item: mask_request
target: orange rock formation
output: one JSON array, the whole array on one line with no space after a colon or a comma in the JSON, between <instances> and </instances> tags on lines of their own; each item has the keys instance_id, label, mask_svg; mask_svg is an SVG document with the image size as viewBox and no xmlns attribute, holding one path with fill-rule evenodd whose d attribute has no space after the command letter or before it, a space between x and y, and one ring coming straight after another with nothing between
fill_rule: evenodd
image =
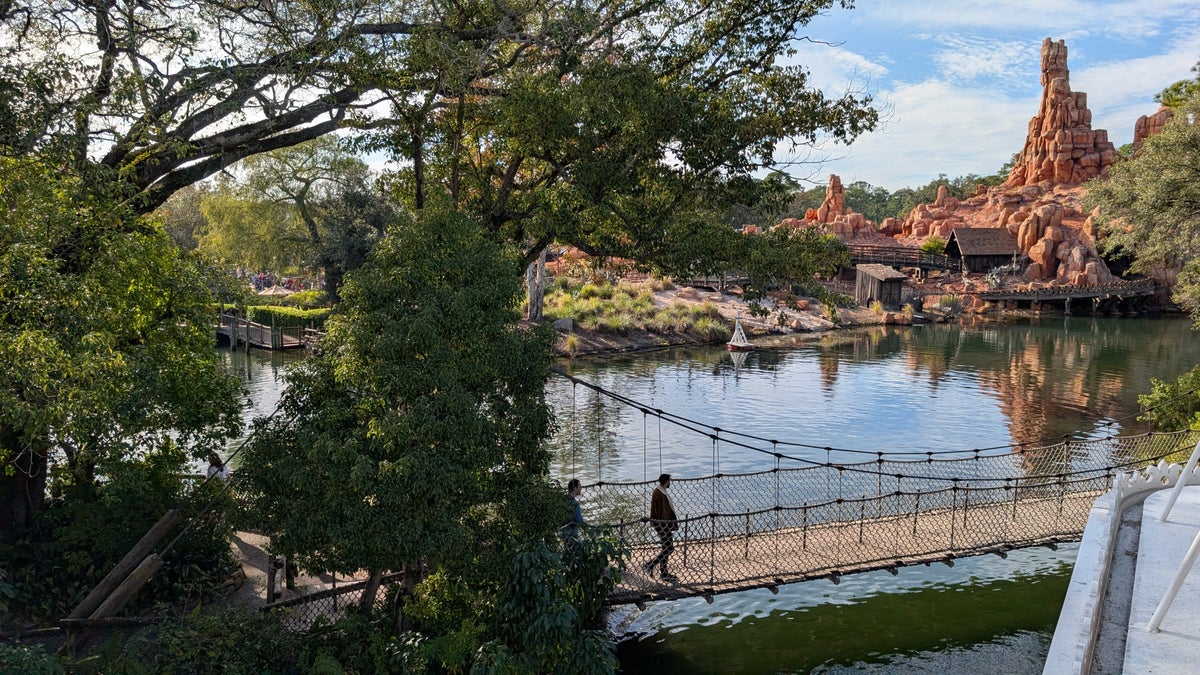
<instances>
[{"instance_id":1,"label":"orange rock formation","mask_svg":"<svg viewBox=\"0 0 1200 675\"><path fill-rule=\"evenodd\" d=\"M1007 186L1033 185L1046 181L1061 184L1078 184L1104 174L1117 158L1117 154L1105 131L1091 129L1091 112L1087 109L1087 93L1070 91L1067 63L1067 49L1064 41L1055 42L1046 37L1041 48L1041 81L1043 92L1038 114L1031 119L1025 144L1006 182Z\"/></svg>"}]
</instances>

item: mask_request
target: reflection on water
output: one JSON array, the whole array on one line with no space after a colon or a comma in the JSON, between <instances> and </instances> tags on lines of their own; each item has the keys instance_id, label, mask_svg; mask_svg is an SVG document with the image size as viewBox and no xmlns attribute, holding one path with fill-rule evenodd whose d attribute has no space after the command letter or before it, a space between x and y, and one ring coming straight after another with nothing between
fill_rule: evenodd
<instances>
[{"instance_id":1,"label":"reflection on water","mask_svg":"<svg viewBox=\"0 0 1200 675\"><path fill-rule=\"evenodd\" d=\"M266 351L262 350L234 351L222 349L219 354L225 366L241 377L246 393L242 415L243 429L241 434L226 444L226 454L235 452L251 434L251 423L254 419L269 416L274 412L286 385L284 377L289 368L303 360L303 351ZM240 462L240 455L233 458L232 468L236 469Z\"/></svg>"},{"instance_id":2,"label":"reflection on water","mask_svg":"<svg viewBox=\"0 0 1200 675\"><path fill-rule=\"evenodd\" d=\"M721 348L695 348L564 363L569 373L638 401L652 410L660 408L706 424L813 447L788 450L809 460L827 461L826 446L887 453L965 450L1075 438L1097 438L1146 430L1136 419L1138 393L1148 392L1151 377L1169 381L1200 361L1200 344L1186 320L1130 320L1068 317L1007 324L887 327L841 332L774 349L749 353L739 365ZM772 455L716 444L712 440L606 398L562 378L552 378L547 393L558 414L560 430L553 440L558 477L578 476L585 480L650 480L665 470L682 477L724 472L758 471L774 467Z\"/></svg>"}]
</instances>

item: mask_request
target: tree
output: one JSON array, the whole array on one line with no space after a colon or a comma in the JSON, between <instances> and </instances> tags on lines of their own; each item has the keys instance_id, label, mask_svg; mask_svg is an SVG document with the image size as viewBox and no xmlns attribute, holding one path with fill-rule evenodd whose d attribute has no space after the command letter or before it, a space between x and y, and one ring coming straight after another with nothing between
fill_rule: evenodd
<instances>
[{"instance_id":1,"label":"tree","mask_svg":"<svg viewBox=\"0 0 1200 675\"><path fill-rule=\"evenodd\" d=\"M1192 66L1191 71L1197 74L1196 78L1177 81L1155 95L1154 100L1169 108L1176 109L1183 107L1188 101L1200 92L1200 62Z\"/></svg>"},{"instance_id":2,"label":"tree","mask_svg":"<svg viewBox=\"0 0 1200 675\"><path fill-rule=\"evenodd\" d=\"M336 298L344 273L361 265L374 242L382 235L388 222L394 218L394 209L376 188L375 178L365 163L351 153L344 142L330 135L298 145L249 158L243 164L246 171L245 185L248 192L258 199L293 209L303 223L307 234L307 263L325 271L326 287Z\"/></svg>"},{"instance_id":3,"label":"tree","mask_svg":"<svg viewBox=\"0 0 1200 675\"><path fill-rule=\"evenodd\" d=\"M160 225L140 218L102 195L88 191L83 180L35 161L0 158L0 192L7 207L0 210L0 341L0 522L6 528L31 524L43 505L48 483L59 494L88 495L121 464L154 454L184 451L197 459L221 444L238 427L237 380L220 368L212 351L212 319L205 271L176 250Z\"/></svg>"},{"instance_id":4,"label":"tree","mask_svg":"<svg viewBox=\"0 0 1200 675\"><path fill-rule=\"evenodd\" d=\"M420 220L394 222L364 266L348 275L343 300L319 354L292 372L279 417L263 423L239 473L256 513L263 514L277 550L312 571L430 569L431 575L413 600L407 618L429 637L449 634L493 644L482 655L466 650L471 659L520 652L532 671L547 672L544 663L566 659L582 650L593 659L609 650L599 633L584 629L577 580L568 578L564 560L551 544L567 507L563 495L546 480L550 457L545 441L553 422L543 394L551 358L549 330L525 331L517 327L520 263L475 222L460 214L424 211ZM608 564L581 578L594 583L587 595L602 594L616 581ZM553 633L534 640L515 627L555 626ZM518 616L532 608L563 614L561 624L546 614ZM553 607L536 600L552 587Z\"/></svg>"},{"instance_id":5,"label":"tree","mask_svg":"<svg viewBox=\"0 0 1200 675\"><path fill-rule=\"evenodd\" d=\"M1200 264L1196 261L1200 250L1200 154L1200 126L1196 123L1200 110L1200 96L1194 96L1172 118L1161 132L1147 139L1138 155L1111 168L1108 177L1096 179L1089 183L1085 203L1089 208L1100 207L1096 221L1102 238L1099 242L1106 254L1128 254L1133 255L1132 272L1152 273L1180 270L1174 294L1175 300L1196 318L1200 309Z\"/></svg>"},{"instance_id":6,"label":"tree","mask_svg":"<svg viewBox=\"0 0 1200 675\"><path fill-rule=\"evenodd\" d=\"M571 88L595 76L594 69L635 67L692 89L694 103L704 105L713 118L707 129L724 128L724 143L710 146L683 130L671 151L688 165L724 165L739 171L742 151L769 156L778 140L825 128L846 139L873 124L874 116L862 116L864 101L850 97L830 102L809 86L803 69L776 65L801 26L835 3L831 0L710 3L700 0L670 0L566 3L538 0L515 5L474 0L451 4L347 0L286 5L203 0L184 6L162 0L26 3L17 0L0 6L0 39L6 59L0 81L8 109L21 124L5 129L0 144L19 152L52 152L80 168L98 163L129 187L135 209L152 211L177 190L254 155L298 144L346 127L395 129L408 148L420 190L427 143L443 132L431 121L463 119L457 110L476 101L516 101L523 96L518 84ZM470 132L461 125L443 137L448 154L459 158ZM372 108L381 101L392 102L394 115L378 116ZM618 129L606 125L594 132L596 141ZM560 142L565 128L547 129Z\"/></svg>"},{"instance_id":7,"label":"tree","mask_svg":"<svg viewBox=\"0 0 1200 675\"><path fill-rule=\"evenodd\" d=\"M205 223L196 234L198 251L229 267L242 266L252 270L272 270L283 271L295 268L302 262L309 251L306 229L294 206L260 199L257 195L224 179L200 201L200 209Z\"/></svg>"}]
</instances>

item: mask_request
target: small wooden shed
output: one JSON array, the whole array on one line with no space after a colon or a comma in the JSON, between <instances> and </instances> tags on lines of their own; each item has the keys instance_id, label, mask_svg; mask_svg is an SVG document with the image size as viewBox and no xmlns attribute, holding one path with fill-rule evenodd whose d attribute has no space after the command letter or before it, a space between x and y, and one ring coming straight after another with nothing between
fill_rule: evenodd
<instances>
[{"instance_id":1,"label":"small wooden shed","mask_svg":"<svg viewBox=\"0 0 1200 675\"><path fill-rule=\"evenodd\" d=\"M985 273L994 268L1012 263L1015 257L1020 255L1016 237L1005 228L955 228L951 233L945 249L945 255L961 259L964 271L972 273Z\"/></svg>"},{"instance_id":2,"label":"small wooden shed","mask_svg":"<svg viewBox=\"0 0 1200 675\"><path fill-rule=\"evenodd\" d=\"M869 305L873 300L879 300L886 308L896 308L902 304L902 288L907 276L893 268L882 264L858 264L856 268L856 283L855 298L857 303L861 306Z\"/></svg>"}]
</instances>

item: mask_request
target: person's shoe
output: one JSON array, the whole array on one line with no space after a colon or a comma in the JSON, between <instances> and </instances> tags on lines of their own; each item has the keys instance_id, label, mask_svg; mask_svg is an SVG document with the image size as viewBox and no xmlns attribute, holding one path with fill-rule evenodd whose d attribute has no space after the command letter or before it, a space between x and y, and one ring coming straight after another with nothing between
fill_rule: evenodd
<instances>
[{"instance_id":1,"label":"person's shoe","mask_svg":"<svg viewBox=\"0 0 1200 675\"><path fill-rule=\"evenodd\" d=\"M673 584L678 584L680 580L676 576L668 572L663 572L661 575L662 581Z\"/></svg>"}]
</instances>

